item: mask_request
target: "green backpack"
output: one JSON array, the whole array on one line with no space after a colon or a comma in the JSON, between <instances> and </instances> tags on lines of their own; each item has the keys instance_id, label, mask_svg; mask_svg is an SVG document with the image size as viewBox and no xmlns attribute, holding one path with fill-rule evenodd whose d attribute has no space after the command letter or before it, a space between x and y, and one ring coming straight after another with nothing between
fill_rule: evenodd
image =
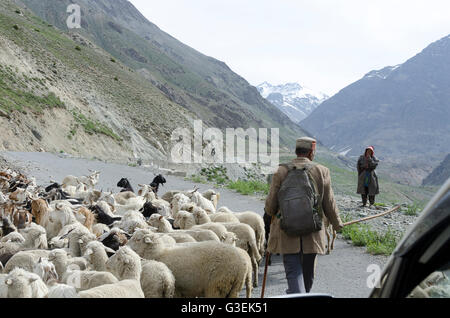
<instances>
[{"instance_id":1,"label":"green backpack","mask_svg":"<svg viewBox=\"0 0 450 318\"><path fill-rule=\"evenodd\" d=\"M297 237L310 234L322 230L322 218L321 207L319 203L319 194L314 180L310 174L310 170L316 164L307 164L302 168L297 168L292 164L287 165L280 165L288 168L288 174L285 180L284 180L278 193L278 199L280 210L280 225L282 230L289 236Z\"/></svg>"}]
</instances>

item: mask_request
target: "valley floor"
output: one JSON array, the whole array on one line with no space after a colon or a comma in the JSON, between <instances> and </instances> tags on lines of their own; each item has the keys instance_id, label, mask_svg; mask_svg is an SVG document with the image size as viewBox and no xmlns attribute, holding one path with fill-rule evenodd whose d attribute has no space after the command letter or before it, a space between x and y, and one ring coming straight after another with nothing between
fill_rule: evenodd
<instances>
[{"instance_id":1,"label":"valley floor","mask_svg":"<svg viewBox=\"0 0 450 318\"><path fill-rule=\"evenodd\" d=\"M134 186L140 183L149 183L158 172L156 169L143 168L88 160L71 158L60 154L56 155L47 153L32 153L0 152L0 158L4 157L10 164L20 169L28 175L36 178L37 184L43 185L49 184L51 180L60 181L66 176L71 174L77 176L89 174L88 169L101 171L100 180L97 188L106 191L111 190L115 191L120 190L115 186L122 177L127 177ZM354 246L339 237L335 245L335 250L329 255L317 257L316 277L312 292L317 293L324 293L343 298L366 297L370 294L371 289L367 286L367 280L374 272L368 270L369 265L376 264L382 269L387 260L387 256L376 256L368 254L364 248ZM235 211L252 210L263 216L264 201L257 197L241 195L231 190L225 189L220 189L221 197L219 206L226 206ZM287 287L281 256L273 255L272 264L269 268L265 296L270 297L284 294ZM165 186L159 189L162 195L165 191L176 189L180 190L193 189L195 185L202 191L212 187L211 185L199 184L174 176L166 176L167 182ZM260 297L264 268L264 258L260 264L259 287L254 289L253 297ZM359 203L347 199L350 204L354 204L356 208ZM246 296L243 290L241 297ZM338 196L338 202L342 201Z\"/></svg>"}]
</instances>

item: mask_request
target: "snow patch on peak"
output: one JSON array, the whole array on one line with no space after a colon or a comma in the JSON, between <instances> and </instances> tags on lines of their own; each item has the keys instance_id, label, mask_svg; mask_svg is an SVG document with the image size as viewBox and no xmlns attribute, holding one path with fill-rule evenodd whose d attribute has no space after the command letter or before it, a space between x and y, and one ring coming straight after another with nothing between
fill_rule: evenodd
<instances>
[{"instance_id":1,"label":"snow patch on peak","mask_svg":"<svg viewBox=\"0 0 450 318\"><path fill-rule=\"evenodd\" d=\"M276 106L291 118L295 122L299 122L308 116L324 101L329 98L326 94L312 90L295 82L277 85L272 85L266 81L256 87L263 97Z\"/></svg>"}]
</instances>

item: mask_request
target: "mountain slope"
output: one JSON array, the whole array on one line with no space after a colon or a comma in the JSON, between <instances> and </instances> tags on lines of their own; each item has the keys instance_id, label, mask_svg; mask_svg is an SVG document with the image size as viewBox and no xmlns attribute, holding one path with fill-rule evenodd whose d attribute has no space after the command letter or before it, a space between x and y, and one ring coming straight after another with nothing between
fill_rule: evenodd
<instances>
[{"instance_id":1,"label":"mountain slope","mask_svg":"<svg viewBox=\"0 0 450 318\"><path fill-rule=\"evenodd\" d=\"M265 82L257 86L257 88L261 95L283 112L294 122L298 123L310 115L314 109L315 109L324 101L329 97L322 93L313 91L296 83L289 83L282 85L273 85L267 82Z\"/></svg>"},{"instance_id":2,"label":"mountain slope","mask_svg":"<svg viewBox=\"0 0 450 318\"><path fill-rule=\"evenodd\" d=\"M450 177L450 154L448 154L444 160L439 166L435 168L431 174L423 180L423 185L435 185L440 186L444 184Z\"/></svg>"},{"instance_id":3,"label":"mountain slope","mask_svg":"<svg viewBox=\"0 0 450 318\"><path fill-rule=\"evenodd\" d=\"M113 159L126 159L135 157L159 159L166 158L168 142L171 132L178 127L189 127L195 115L169 100L163 93L126 66L112 59L111 55L77 34L67 35L25 10L20 9L9 0L0 2L0 125L5 128L0 135L0 150L68 152L88 157L94 157Z\"/></svg>"},{"instance_id":4,"label":"mountain slope","mask_svg":"<svg viewBox=\"0 0 450 318\"><path fill-rule=\"evenodd\" d=\"M79 33L89 38L116 58L139 73L168 97L172 101L195 113L208 125L223 129L230 127L255 127L280 128L281 142L286 145L292 143L296 136L305 134L299 127L290 121L288 117L260 96L256 88L251 86L243 78L231 71L225 63L204 55L175 39L147 20L128 0L77 0L82 12L81 29L67 30L66 21L67 17L66 8L72 2L68 0L56 1L50 0L22 0L22 2L40 17L61 29L73 33Z\"/></svg>"},{"instance_id":5,"label":"mountain slope","mask_svg":"<svg viewBox=\"0 0 450 318\"><path fill-rule=\"evenodd\" d=\"M337 94L323 103L305 120L300 123L305 129L317 137L327 146L338 152L346 150L350 156L357 156L369 145L374 145L377 153L384 162L394 164L405 171L415 170L424 177L445 157L450 146L450 75L450 35L426 47L422 52L400 65L370 72L360 80L343 89Z\"/></svg>"}]
</instances>

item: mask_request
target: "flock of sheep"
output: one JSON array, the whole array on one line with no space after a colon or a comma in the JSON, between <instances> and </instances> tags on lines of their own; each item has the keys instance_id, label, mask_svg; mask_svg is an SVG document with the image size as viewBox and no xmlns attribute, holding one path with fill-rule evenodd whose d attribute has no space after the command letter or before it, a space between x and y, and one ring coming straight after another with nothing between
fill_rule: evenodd
<instances>
[{"instance_id":1,"label":"flock of sheep","mask_svg":"<svg viewBox=\"0 0 450 318\"><path fill-rule=\"evenodd\" d=\"M119 193L107 193L94 189L99 179L99 172L93 171L90 176L81 177L67 176L60 184L54 183L45 188L37 186L35 180L10 170L0 172L0 213L1 217L0 246L0 298L145 298L204 297L213 298L238 297L241 291L246 287L246 297L251 297L252 289L258 285L258 265L264 253L265 239L265 230L263 218L254 212L234 213L225 207L217 208L220 194L211 189L201 194L197 189L190 191L170 191L158 198L158 183L166 182L162 176L158 176L151 185L139 185L139 191L135 194L130 184ZM130 183L124 178L119 184L126 184Z\"/></svg>"}]
</instances>

